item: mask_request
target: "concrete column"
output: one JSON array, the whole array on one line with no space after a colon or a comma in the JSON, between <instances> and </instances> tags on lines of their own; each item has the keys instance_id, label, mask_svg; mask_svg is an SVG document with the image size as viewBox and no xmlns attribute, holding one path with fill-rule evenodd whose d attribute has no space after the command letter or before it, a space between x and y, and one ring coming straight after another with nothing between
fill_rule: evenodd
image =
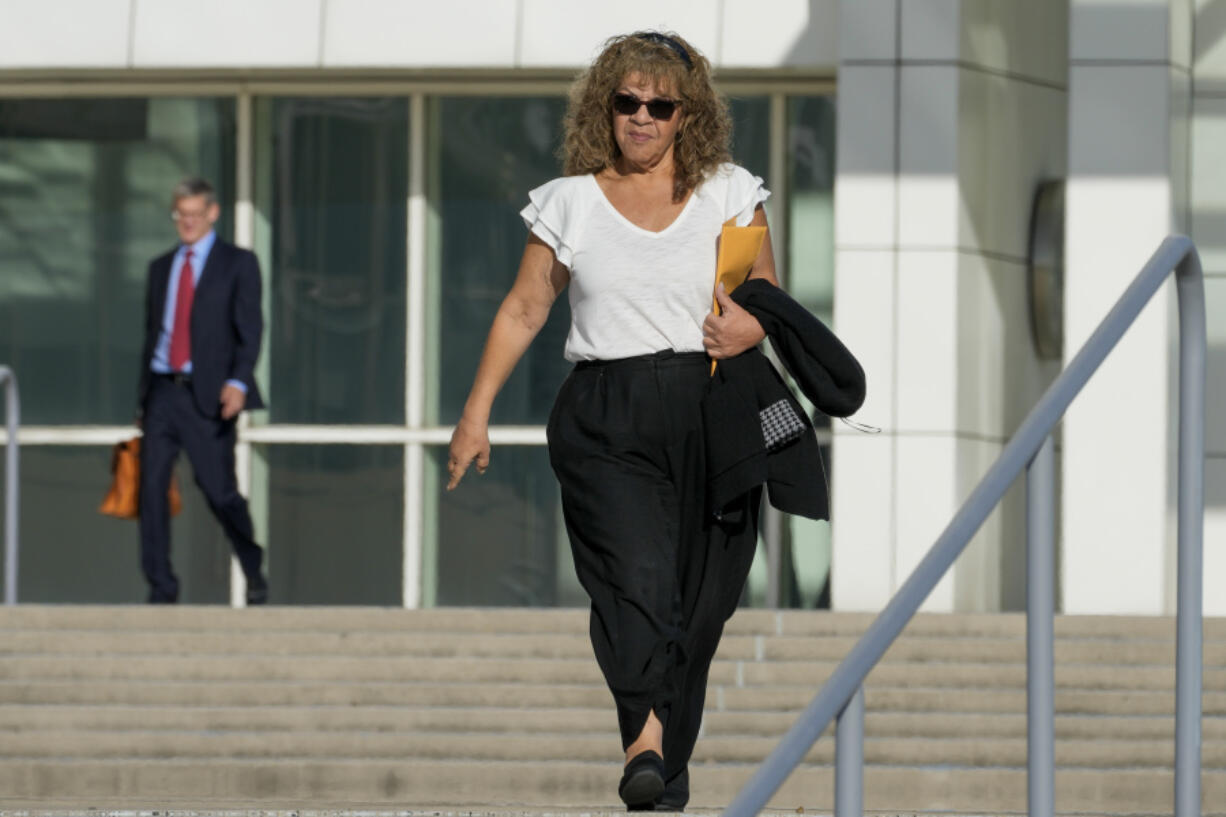
<instances>
[{"instance_id":1,"label":"concrete column","mask_svg":"<svg viewBox=\"0 0 1226 817\"><path fill-rule=\"evenodd\" d=\"M885 430L870 438L835 424L833 601L837 609L878 609L910 573L992 461L1053 372L1036 361L1030 341L1025 283L1031 197L1039 180L1064 174L1066 6L1061 0L1027 3L908 0L904 2L851 2L841 5L840 105L836 199L836 328L866 365L870 398L858 417ZM1016 489L988 522L955 569L930 596L926 609L938 611L1019 609L1024 598L1022 494Z\"/></svg>"},{"instance_id":2,"label":"concrete column","mask_svg":"<svg viewBox=\"0 0 1226 817\"><path fill-rule=\"evenodd\" d=\"M1194 30L1192 116L1190 166L1190 237L1196 242L1206 274L1207 322L1209 337L1206 449L1205 588L1204 611L1209 616L1226 616L1226 596L1220 589L1226 581L1226 549L1219 545L1226 540L1226 415L1219 408L1226 405L1226 5L1208 0L1196 0Z\"/></svg>"},{"instance_id":3,"label":"concrete column","mask_svg":"<svg viewBox=\"0 0 1226 817\"><path fill-rule=\"evenodd\" d=\"M895 567L896 532L895 528L897 433L895 388L897 344L895 296L897 291L898 87L900 78L897 0L846 0L840 3L835 205L835 329L864 366L868 385L866 401L857 418L883 428L882 434L866 435L834 422L832 469L832 607L845 610L876 610L884 605L898 585Z\"/></svg>"},{"instance_id":4,"label":"concrete column","mask_svg":"<svg viewBox=\"0 0 1226 817\"><path fill-rule=\"evenodd\" d=\"M1187 117L1190 89L1191 4L1186 0L1136 0L1127 3L1074 0L1070 6L1069 172L1066 205L1065 360L1072 357L1162 239L1176 228L1187 197ZM1169 286L1151 304L1072 407L1064 424L1061 608L1068 613L1158 614L1173 612L1174 548L1172 467L1173 435L1173 291Z\"/></svg>"}]
</instances>

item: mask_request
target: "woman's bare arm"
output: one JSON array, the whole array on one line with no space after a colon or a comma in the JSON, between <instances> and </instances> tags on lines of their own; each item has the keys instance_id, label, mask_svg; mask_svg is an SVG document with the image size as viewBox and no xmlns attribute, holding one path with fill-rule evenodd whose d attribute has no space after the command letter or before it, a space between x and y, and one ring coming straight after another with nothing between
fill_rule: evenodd
<instances>
[{"instance_id":1,"label":"woman's bare arm","mask_svg":"<svg viewBox=\"0 0 1226 817\"><path fill-rule=\"evenodd\" d=\"M448 467L450 478L446 489L454 490L474 460L479 474L488 466L490 452L488 425L494 399L546 320L553 302L569 283L569 272L557 260L553 250L534 235L530 235L521 260L516 280L495 315L465 407L451 438Z\"/></svg>"}]
</instances>

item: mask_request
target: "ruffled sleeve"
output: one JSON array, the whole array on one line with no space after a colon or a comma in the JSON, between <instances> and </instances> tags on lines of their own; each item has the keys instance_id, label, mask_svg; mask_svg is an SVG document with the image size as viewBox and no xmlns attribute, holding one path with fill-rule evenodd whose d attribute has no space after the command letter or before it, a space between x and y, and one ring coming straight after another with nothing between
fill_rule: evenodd
<instances>
[{"instance_id":1,"label":"ruffled sleeve","mask_svg":"<svg viewBox=\"0 0 1226 817\"><path fill-rule=\"evenodd\" d=\"M748 226L752 220L755 208L770 196L770 192L765 188L763 179L736 165L726 163L720 167L720 175L724 177L726 186L724 221L734 218L737 226Z\"/></svg>"},{"instance_id":2,"label":"ruffled sleeve","mask_svg":"<svg viewBox=\"0 0 1226 817\"><path fill-rule=\"evenodd\" d=\"M584 177L560 177L529 191L529 204L519 212L531 232L552 248L558 261L570 270L582 225L583 206L581 185Z\"/></svg>"}]
</instances>

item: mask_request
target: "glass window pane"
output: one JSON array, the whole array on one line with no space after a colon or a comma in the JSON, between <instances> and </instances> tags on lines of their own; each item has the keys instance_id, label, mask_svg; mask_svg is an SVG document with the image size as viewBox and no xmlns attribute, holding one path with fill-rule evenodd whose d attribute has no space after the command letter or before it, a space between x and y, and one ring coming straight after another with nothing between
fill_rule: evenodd
<instances>
[{"instance_id":1,"label":"glass window pane","mask_svg":"<svg viewBox=\"0 0 1226 817\"><path fill-rule=\"evenodd\" d=\"M761 178L769 180L770 120L770 101L768 96L730 97L730 110L733 121L732 155L735 162Z\"/></svg>"},{"instance_id":2,"label":"glass window pane","mask_svg":"<svg viewBox=\"0 0 1226 817\"><path fill-rule=\"evenodd\" d=\"M450 493L440 489L446 479L447 450L443 447L430 447L426 467L428 489L425 555L423 561L423 600L426 605L533 606L587 606L587 598L576 578L561 512L560 493L544 447L507 445L494 448L489 469L482 476L471 470L460 487Z\"/></svg>"},{"instance_id":3,"label":"glass window pane","mask_svg":"<svg viewBox=\"0 0 1226 817\"><path fill-rule=\"evenodd\" d=\"M144 603L148 591L141 570L138 522L102 516L97 510L110 483L110 447L25 446L21 449L18 596L22 603ZM171 558L180 582L180 603L229 603L230 546L193 481L190 466L182 456L175 470L183 499L183 511L172 520Z\"/></svg>"},{"instance_id":4,"label":"glass window pane","mask_svg":"<svg viewBox=\"0 0 1226 817\"><path fill-rule=\"evenodd\" d=\"M401 605L403 552L403 446L316 445L256 445L257 473L267 473L268 572L273 604L324 604ZM253 508L253 515L264 519L264 509Z\"/></svg>"},{"instance_id":5,"label":"glass window pane","mask_svg":"<svg viewBox=\"0 0 1226 817\"><path fill-rule=\"evenodd\" d=\"M835 98L831 96L792 96L787 100L788 120L788 287L790 294L827 324L833 323L834 276L833 191L835 163ZM784 529L784 565L781 574L781 603L788 606L829 608L830 526L828 522L791 517ZM819 427L829 428L830 418L812 411L812 406L803 400ZM822 454L827 474L831 474L831 446L822 445Z\"/></svg>"},{"instance_id":6,"label":"glass window pane","mask_svg":"<svg viewBox=\"0 0 1226 817\"><path fill-rule=\"evenodd\" d=\"M821 319L829 324L833 313L833 189L835 162L835 101L832 96L788 97L788 262L789 278L787 285L790 293Z\"/></svg>"},{"instance_id":7,"label":"glass window pane","mask_svg":"<svg viewBox=\"0 0 1226 817\"><path fill-rule=\"evenodd\" d=\"M527 192L561 173L555 153L560 140L564 99L553 97L446 97L430 99L430 196L434 218L431 226L430 307L431 369L426 378L431 391L427 407L427 422L454 423L462 409L494 314L514 280L528 233L518 213L527 203ZM570 318L565 294L556 301L548 321L500 393L491 416L494 424L545 424L558 387L570 368L562 356Z\"/></svg>"},{"instance_id":8,"label":"glass window pane","mask_svg":"<svg viewBox=\"0 0 1226 817\"><path fill-rule=\"evenodd\" d=\"M25 424L101 424L130 422L134 416L142 336L145 280L149 260L173 247L177 238L168 215L170 190L185 175L204 175L217 187L223 211L218 233L230 236L235 134L233 99L147 98L0 100L0 314L0 359L18 372Z\"/></svg>"},{"instance_id":9,"label":"glass window pane","mask_svg":"<svg viewBox=\"0 0 1226 817\"><path fill-rule=\"evenodd\" d=\"M261 99L256 107L257 157L257 250L271 270L268 339L270 367L269 420L279 423L404 423L408 104L405 98L296 98Z\"/></svg>"}]
</instances>

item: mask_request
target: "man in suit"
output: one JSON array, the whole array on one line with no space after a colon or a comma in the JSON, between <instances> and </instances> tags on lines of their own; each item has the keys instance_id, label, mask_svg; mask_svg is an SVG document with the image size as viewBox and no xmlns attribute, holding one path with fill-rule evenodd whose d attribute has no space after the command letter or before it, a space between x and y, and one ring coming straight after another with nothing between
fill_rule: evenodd
<instances>
[{"instance_id":1,"label":"man in suit","mask_svg":"<svg viewBox=\"0 0 1226 817\"><path fill-rule=\"evenodd\" d=\"M237 416L244 409L264 406L253 376L262 334L261 279L255 254L218 239L213 227L221 212L212 186L202 178L187 178L174 188L171 213L179 238L178 247L150 262L146 291L145 328L138 406L144 440L141 447L140 530L143 572L150 586L149 603L176 603L179 589L170 561L170 515L167 494L174 462L181 450L186 451L199 486L230 541L245 574L247 604L266 603L269 589L261 567L264 552L256 542L247 502L238 490L234 452Z\"/></svg>"}]
</instances>

